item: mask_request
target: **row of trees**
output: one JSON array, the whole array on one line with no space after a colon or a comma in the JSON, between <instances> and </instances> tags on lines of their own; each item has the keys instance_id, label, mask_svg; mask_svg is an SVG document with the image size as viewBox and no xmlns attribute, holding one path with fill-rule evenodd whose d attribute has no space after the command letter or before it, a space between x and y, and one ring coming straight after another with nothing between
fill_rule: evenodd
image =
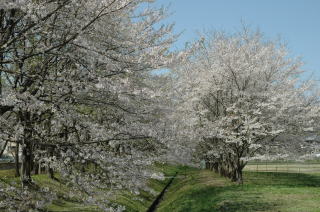
<instances>
[{"instance_id":1,"label":"row of trees","mask_svg":"<svg viewBox=\"0 0 320 212\"><path fill-rule=\"evenodd\" d=\"M62 178L71 182L73 191L81 190L88 194L87 199L95 202L102 208L108 210L108 199L111 192L104 192L103 196L94 194L101 188L109 190L124 188L136 192L140 189L147 189L144 181L153 175L147 168L160 154L165 144L158 138L163 132L160 127L154 127L160 120L162 111L158 104L155 76L148 74L151 70L167 67L185 56L167 51L176 38L171 33L172 25L156 27L157 23L165 17L165 11L161 9L154 9L147 5L152 1L138 0L18 0L0 1L0 117L0 139L3 144L13 143L17 148L16 160L21 162L21 189L26 192L20 191L19 186L12 192L12 185L6 185L1 182L0 207L20 211L28 211L30 207L38 210L54 199L49 191L41 193L41 201L36 201L37 191L33 191L32 170L40 164L49 168L50 177L54 178L54 172L59 172ZM95 171L88 171L88 166L96 166ZM139 12L137 8L146 8ZM21 151L21 159L17 158ZM29 197L33 192L34 198Z\"/></svg>"},{"instance_id":2,"label":"row of trees","mask_svg":"<svg viewBox=\"0 0 320 212\"><path fill-rule=\"evenodd\" d=\"M290 58L284 45L277 41L266 41L260 32L253 32L245 28L237 34L228 35L224 33L216 32L207 34L201 41L199 47L186 63L176 68L174 73L176 88L176 95L179 102L179 114L188 124L181 123L182 133L190 134L190 129L193 135L188 137L193 146L196 158L205 161L207 167L234 181L242 183L242 171L249 159L254 156L262 146L272 146L272 141L280 134L301 134L317 127L319 116L319 97L313 80L303 81L300 76L303 72L300 68L302 64L299 59Z\"/></svg>"},{"instance_id":3,"label":"row of trees","mask_svg":"<svg viewBox=\"0 0 320 212\"><path fill-rule=\"evenodd\" d=\"M177 37L171 34L172 25L155 27L166 15L164 9L154 9L149 6L150 0L8 0L0 2L0 143L4 146L15 143L17 168L21 164L21 170L17 169L21 179L21 187L1 182L0 207L21 211L43 208L56 197L49 189L37 190L33 189L32 171L35 167L46 166L52 179L57 172L72 185L71 192L84 191L87 195L87 201L94 202L107 211L112 210L108 201L113 189L128 189L136 193L141 189L148 190L145 181L152 176L158 176L148 169L153 162L167 160L192 164L194 158L206 161L208 167L237 182L242 183L242 170L249 158L253 156L262 145L266 144L281 133L293 132L298 133L315 127L319 116L318 96L311 81L303 82L299 78L301 62L290 59L284 46L277 42L264 41L262 34L245 30L233 36L214 32L181 53L168 51ZM169 72L156 75L149 71L172 67Z\"/></svg>"}]
</instances>

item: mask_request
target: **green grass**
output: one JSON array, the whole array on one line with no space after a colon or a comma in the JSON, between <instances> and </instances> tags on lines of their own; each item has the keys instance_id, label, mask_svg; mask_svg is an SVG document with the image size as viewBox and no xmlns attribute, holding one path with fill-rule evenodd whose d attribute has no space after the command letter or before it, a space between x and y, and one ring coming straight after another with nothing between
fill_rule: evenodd
<instances>
[{"instance_id":1,"label":"green grass","mask_svg":"<svg viewBox=\"0 0 320 212\"><path fill-rule=\"evenodd\" d=\"M114 201L125 206L126 207L126 211L131 212L145 212L151 205L156 198L157 195L152 195L148 192L142 191L141 192L138 196L134 195L127 191L121 191L116 197ZM170 179L170 176L172 176L177 172L183 173L182 172L187 168L183 166L166 165L158 164L154 167L155 172L156 171L162 172L166 176L165 180L161 181L152 179L148 181L148 186L154 190L157 194L161 192L166 185Z\"/></svg>"},{"instance_id":2,"label":"green grass","mask_svg":"<svg viewBox=\"0 0 320 212\"><path fill-rule=\"evenodd\" d=\"M0 170L0 178L11 178L15 176L15 170L13 169L9 169L11 170Z\"/></svg>"},{"instance_id":3,"label":"green grass","mask_svg":"<svg viewBox=\"0 0 320 212\"><path fill-rule=\"evenodd\" d=\"M163 172L167 177L164 181L152 180L149 181L149 186L158 193L161 191L173 175L178 171L178 175L170 186L158 208L157 212L210 212L250 212L254 211L267 212L320 212L320 173L286 173L276 172L244 172L244 185L239 185L232 183L227 179L221 177L211 171L198 169L189 167L157 164L153 169ZM52 212L65 211L89 212L99 211L97 207L93 205L86 205L81 200L81 195L71 198L66 197L70 188L66 185L50 179L45 175L32 176L38 186L45 186L57 192L59 199L53 202L47 209ZM120 191L115 197L113 201L124 205L129 212L145 212L155 199L156 195L143 191L137 196L127 191ZM1 180L8 181L19 181L14 176L14 170L2 170L0 173Z\"/></svg>"},{"instance_id":4,"label":"green grass","mask_svg":"<svg viewBox=\"0 0 320 212\"><path fill-rule=\"evenodd\" d=\"M243 185L236 185L210 171L204 170L188 170L186 178L180 178L176 179L165 196L157 211L162 212L172 211L177 212L181 211L186 212L190 211L194 212L199 211L203 212L207 211L214 212L249 212L253 211L276 212L320 212L320 174L280 173L268 173L244 172L245 181Z\"/></svg>"},{"instance_id":5,"label":"green grass","mask_svg":"<svg viewBox=\"0 0 320 212\"><path fill-rule=\"evenodd\" d=\"M284 172L303 173L320 173L320 163L279 163L269 162L265 163L261 162L257 163L258 162L253 162L248 164L245 168L246 171L273 172Z\"/></svg>"},{"instance_id":6,"label":"green grass","mask_svg":"<svg viewBox=\"0 0 320 212\"><path fill-rule=\"evenodd\" d=\"M68 193L70 189L68 186L63 183L50 179L47 175L42 174L40 175L36 175L32 176L33 179L36 185L40 187L47 187L51 190L56 192L59 200L54 200L52 204L47 207L47 211L50 212L66 211L71 212L88 212L101 211L96 206L84 204L81 198L81 194L73 198L68 198ZM20 186L19 178L15 177L15 171L11 169L12 170L0 170L0 180L5 181L3 182L9 183L16 182L16 186Z\"/></svg>"},{"instance_id":7,"label":"green grass","mask_svg":"<svg viewBox=\"0 0 320 212\"><path fill-rule=\"evenodd\" d=\"M58 200L53 201L53 203L47 207L47 211L50 212L66 211L71 212L88 212L101 211L96 206L84 204L81 200L81 193L73 198L67 198L70 188L62 182L62 183L52 180L45 175L35 175L31 177L39 187L49 187L49 189L55 191L58 196ZM146 211L152 203L157 196L145 191L141 191L139 195L135 195L127 191L119 191L115 196L112 201L125 206L127 211L138 212L142 211ZM164 173L166 177L169 177L173 175L178 171L181 171L185 168L181 166L165 165L158 164L153 167L155 171L159 171ZM148 181L148 186L154 190L157 194L160 193L170 179L171 178L166 178L165 180L161 181L152 179ZM5 182L18 182L17 185L19 185L19 178L15 178L14 175L15 174L14 170L0 170L0 180L3 180Z\"/></svg>"},{"instance_id":8,"label":"green grass","mask_svg":"<svg viewBox=\"0 0 320 212\"><path fill-rule=\"evenodd\" d=\"M66 185L57 181L52 180L45 175L35 175L37 176L33 176L33 178L37 185L41 187L49 187L49 189L57 192L58 199L54 200L52 204L48 206L47 210L50 212L66 211L75 212L88 212L101 211L97 206L84 204L82 200L81 199L82 194L80 193L76 196L72 198L69 198L68 195L70 188Z\"/></svg>"}]
</instances>

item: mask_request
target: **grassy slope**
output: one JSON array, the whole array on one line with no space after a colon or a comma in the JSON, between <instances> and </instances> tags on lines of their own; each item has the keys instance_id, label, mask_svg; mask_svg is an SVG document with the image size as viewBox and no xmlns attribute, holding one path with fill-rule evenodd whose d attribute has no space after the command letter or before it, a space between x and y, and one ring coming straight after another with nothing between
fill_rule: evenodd
<instances>
[{"instance_id":1,"label":"grassy slope","mask_svg":"<svg viewBox=\"0 0 320 212\"><path fill-rule=\"evenodd\" d=\"M270 211L293 212L320 212L320 174L277 173L253 172L245 172L245 181L244 185L236 185L210 171L184 167L174 166L162 166L158 165L156 169L163 172L168 176L172 176L177 170L179 173L178 177L174 180L159 207L157 212L176 212L181 211L186 212L190 211L231 212ZM95 206L85 205L80 200L81 194L73 199L69 199L64 197L68 190L67 186L51 180L44 175L34 176L36 183L43 186L47 186L58 192L59 199L49 206L48 211L79 211L98 211ZM146 211L156 197L144 191L137 197L130 193L123 191L117 195L115 202L121 203L126 206L126 211ZM169 180L169 177L164 181L151 180L148 185L159 193ZM0 179L13 180L14 170L0 171Z\"/></svg>"},{"instance_id":2,"label":"grassy slope","mask_svg":"<svg viewBox=\"0 0 320 212\"><path fill-rule=\"evenodd\" d=\"M150 207L152 203L156 198L156 196L152 195L149 193L142 191L139 196L135 196L128 192L123 192L117 196L115 202L119 203L126 206L126 211L131 212L145 212ZM156 165L155 170L164 173L167 178L162 181L156 180L151 179L147 185L159 194L166 185L170 179L170 176L172 176L177 172L182 173L185 169L186 168L182 166L164 165L158 165L160 164Z\"/></svg>"},{"instance_id":3,"label":"grassy slope","mask_svg":"<svg viewBox=\"0 0 320 212\"><path fill-rule=\"evenodd\" d=\"M58 182L50 179L45 175L35 175L33 178L37 186L38 185L41 187L49 187L49 189L54 191L57 192L59 199L54 201L47 209L48 211L53 212L64 211L73 212L90 212L99 211L96 206L90 205L85 205L81 200L81 196L80 192L79 195L73 198L67 198L69 189L67 185ZM19 178L15 178L14 175L14 170L0 170L0 179L5 181L6 182L12 182L17 181L15 182L19 183Z\"/></svg>"},{"instance_id":4,"label":"grassy slope","mask_svg":"<svg viewBox=\"0 0 320 212\"><path fill-rule=\"evenodd\" d=\"M71 212L88 212L101 211L93 205L88 205L84 204L81 200L81 192L75 197L71 199L66 197L69 189L67 185L58 182L50 179L45 175L34 175L33 178L36 184L42 187L48 187L53 191L57 192L59 198L52 203L47 209L50 212L66 211ZM141 191L140 195L134 195L127 191L122 191L118 193L113 201L122 205L126 206L126 211L135 211L139 212L142 211L146 211L152 203L156 197L148 192ZM174 175L175 172L183 169L183 167L166 165L165 166L157 164L154 169L162 172L168 177ZM153 189L155 192L160 193L170 179L171 178L167 178L163 181L155 180L149 180L149 187ZM14 170L0 170L0 180L3 180L7 182L12 182L14 181L19 182L19 179L14 177Z\"/></svg>"},{"instance_id":5,"label":"grassy slope","mask_svg":"<svg viewBox=\"0 0 320 212\"><path fill-rule=\"evenodd\" d=\"M263 173L245 172L245 181L244 185L238 185L230 183L229 181L207 170L193 170L191 169L187 171L187 178L176 179L164 198L158 209L158 212L176 211L175 212L181 211L185 212L192 211L194 212L199 211L203 212L208 211L212 212L216 211L223 212L239 212L262 211L269 212L273 211L290 212L320 212L320 174L314 174L277 173Z\"/></svg>"}]
</instances>

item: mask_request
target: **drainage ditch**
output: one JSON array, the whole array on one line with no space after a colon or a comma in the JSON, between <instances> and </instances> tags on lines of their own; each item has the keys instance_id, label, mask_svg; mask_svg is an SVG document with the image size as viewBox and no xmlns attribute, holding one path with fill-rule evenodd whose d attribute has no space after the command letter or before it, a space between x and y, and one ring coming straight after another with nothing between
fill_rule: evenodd
<instances>
[{"instance_id":1,"label":"drainage ditch","mask_svg":"<svg viewBox=\"0 0 320 212\"><path fill-rule=\"evenodd\" d=\"M148 209L147 212L155 212L157 207L160 203L167 189L168 189L172 182L175 178L177 176L178 172L176 172L174 176L172 176L170 180L161 192L157 197L152 204Z\"/></svg>"}]
</instances>

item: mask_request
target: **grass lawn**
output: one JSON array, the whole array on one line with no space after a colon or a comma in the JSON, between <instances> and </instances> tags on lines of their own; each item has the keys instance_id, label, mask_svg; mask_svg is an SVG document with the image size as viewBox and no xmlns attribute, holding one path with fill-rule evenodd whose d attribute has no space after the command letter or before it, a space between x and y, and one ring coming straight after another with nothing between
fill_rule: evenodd
<instances>
[{"instance_id":1,"label":"grass lawn","mask_svg":"<svg viewBox=\"0 0 320 212\"><path fill-rule=\"evenodd\" d=\"M154 169L164 172L167 177L165 181L149 180L149 185L157 194L162 190L173 175L177 172L179 173L169 188L158 208L157 212L186 212L190 211L194 212L198 211L205 212L249 212L253 211L266 212L320 212L320 173L303 173L259 172L244 172L245 181L243 185L239 185L232 183L227 179L221 177L211 171L187 167L158 164ZM45 175L32 176L36 183L41 186L46 186L58 193L59 199L53 202L46 210L51 212L66 211L89 212L99 211L96 206L84 204L81 200L81 194L71 199L66 197L66 195L69 189L67 185L51 180ZM116 196L113 201L126 206L126 211L135 212L145 212L157 196L143 191L138 196L134 195L127 191L120 191ZM0 180L9 181L17 180L14 176L14 170L2 170L0 173Z\"/></svg>"},{"instance_id":2,"label":"grass lawn","mask_svg":"<svg viewBox=\"0 0 320 212\"><path fill-rule=\"evenodd\" d=\"M246 171L257 171L262 172L260 171L269 172L284 172L303 173L320 173L320 164L319 162L315 163L284 163L286 162L278 163L267 162L269 163L258 162L260 163L249 163L245 168Z\"/></svg>"},{"instance_id":3,"label":"grass lawn","mask_svg":"<svg viewBox=\"0 0 320 212\"><path fill-rule=\"evenodd\" d=\"M187 171L187 177L183 179L181 178L176 179L165 196L157 211L159 212L176 211L186 212L190 211L194 212L199 211L203 212L207 211L214 212L248 212L252 211L277 212L320 212L320 174L279 173L265 172L244 172L245 181L243 186L234 184L212 172L207 170L193 170L191 169Z\"/></svg>"}]
</instances>

